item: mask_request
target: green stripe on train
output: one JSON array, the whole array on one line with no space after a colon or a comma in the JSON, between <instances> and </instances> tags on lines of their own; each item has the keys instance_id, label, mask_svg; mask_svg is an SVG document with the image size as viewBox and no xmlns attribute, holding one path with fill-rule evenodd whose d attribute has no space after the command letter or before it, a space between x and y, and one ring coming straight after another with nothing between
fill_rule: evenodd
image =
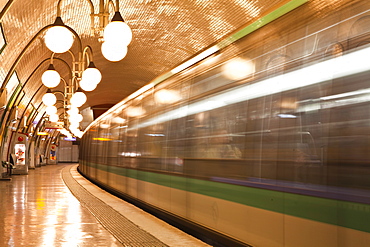
<instances>
[{"instance_id":1,"label":"green stripe on train","mask_svg":"<svg viewBox=\"0 0 370 247\"><path fill-rule=\"evenodd\" d=\"M370 233L370 205L309 196L249 187L183 177L136 170L119 167L90 163L89 166L121 176L125 176L142 181L208 196L262 209L321 222L353 229Z\"/></svg>"}]
</instances>

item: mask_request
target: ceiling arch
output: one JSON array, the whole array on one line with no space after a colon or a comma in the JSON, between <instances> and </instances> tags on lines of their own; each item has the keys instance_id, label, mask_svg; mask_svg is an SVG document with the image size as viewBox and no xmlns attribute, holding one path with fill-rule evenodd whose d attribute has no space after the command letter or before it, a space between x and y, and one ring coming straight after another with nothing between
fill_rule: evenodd
<instances>
[{"instance_id":1,"label":"ceiling arch","mask_svg":"<svg viewBox=\"0 0 370 247\"><path fill-rule=\"evenodd\" d=\"M2 93L7 86L6 79L12 76L12 66L23 88L18 92L25 95L20 101L23 111L31 104L41 113L45 107L41 104L41 97L46 91L47 87L41 87L41 76L48 66L48 62L43 62L51 57L51 53L46 47L43 40L44 31L37 35L44 27L53 23L57 15L57 6L60 2L60 13L64 23L76 31L80 38L83 46L89 45L92 49L94 62L103 75L102 81L94 91L86 93L88 99L81 109L103 105L114 105L155 78L172 69L188 58L213 44L230 33L261 17L266 13L289 1L276 0L262 1L253 0L249 1L239 0L135 0L119 1L119 11L133 32L133 40L129 46L127 56L119 62L109 62L101 54L101 43L98 36L91 29L90 12L92 3L95 13L99 13L99 3L109 1L95 0L31 0L27 1L14 0L10 1L0 1L0 20L7 44L0 55L0 81ZM67 66L57 59L63 60L72 65L72 58L69 53L55 55L55 67L64 78L68 78L70 72ZM70 50L75 53L78 51L76 41ZM65 85L61 84L53 90L63 91ZM115 9L111 6L109 10L112 18ZM9 96L15 88L8 88ZM22 53L19 63L15 64ZM94 25L98 24L95 18Z\"/></svg>"}]
</instances>

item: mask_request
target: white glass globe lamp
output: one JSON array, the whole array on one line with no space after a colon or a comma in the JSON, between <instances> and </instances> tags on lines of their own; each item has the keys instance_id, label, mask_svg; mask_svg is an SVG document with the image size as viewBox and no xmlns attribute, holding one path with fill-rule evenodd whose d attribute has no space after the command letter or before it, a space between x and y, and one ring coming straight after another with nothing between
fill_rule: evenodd
<instances>
[{"instance_id":1,"label":"white glass globe lamp","mask_svg":"<svg viewBox=\"0 0 370 247\"><path fill-rule=\"evenodd\" d=\"M81 89L83 89L85 91L94 91L92 90L96 89L97 85L98 84L90 83L86 80L81 80L79 86L80 84Z\"/></svg>"},{"instance_id":2,"label":"white glass globe lamp","mask_svg":"<svg viewBox=\"0 0 370 247\"><path fill-rule=\"evenodd\" d=\"M79 128L79 123L77 122L69 122L71 123L69 127L70 131L72 132L77 129Z\"/></svg>"},{"instance_id":3,"label":"white glass globe lamp","mask_svg":"<svg viewBox=\"0 0 370 247\"><path fill-rule=\"evenodd\" d=\"M82 76L82 80L83 80L90 83L95 84L101 83L100 82L102 78L101 72L97 69L93 62L90 62L89 66L88 67L84 72L83 70Z\"/></svg>"},{"instance_id":4,"label":"white glass globe lamp","mask_svg":"<svg viewBox=\"0 0 370 247\"><path fill-rule=\"evenodd\" d=\"M44 85L49 88L53 88L59 85L61 78L59 74L55 69L53 65L54 64L50 64L48 68L42 75L41 79Z\"/></svg>"},{"instance_id":5,"label":"white glass globe lamp","mask_svg":"<svg viewBox=\"0 0 370 247\"><path fill-rule=\"evenodd\" d=\"M69 118L68 118L71 123L79 123L83 120L83 116L80 114L76 114L74 115L70 115Z\"/></svg>"},{"instance_id":6,"label":"white glass globe lamp","mask_svg":"<svg viewBox=\"0 0 370 247\"><path fill-rule=\"evenodd\" d=\"M82 92L76 92L76 93L72 95L70 102L71 102L72 106L77 107L79 107L83 105L87 100L87 99L86 95Z\"/></svg>"},{"instance_id":7,"label":"white glass globe lamp","mask_svg":"<svg viewBox=\"0 0 370 247\"><path fill-rule=\"evenodd\" d=\"M56 96L52 93L51 92L47 92L42 98L43 103L47 106L51 106L55 104L57 100Z\"/></svg>"},{"instance_id":8,"label":"white glass globe lamp","mask_svg":"<svg viewBox=\"0 0 370 247\"><path fill-rule=\"evenodd\" d=\"M49 106L46 107L46 112L48 115L52 115L57 113L57 108L53 105Z\"/></svg>"},{"instance_id":9,"label":"white glass globe lamp","mask_svg":"<svg viewBox=\"0 0 370 247\"><path fill-rule=\"evenodd\" d=\"M83 134L83 132L78 130L77 133L75 133L76 136L80 138L82 138Z\"/></svg>"},{"instance_id":10,"label":"white glass globe lamp","mask_svg":"<svg viewBox=\"0 0 370 247\"><path fill-rule=\"evenodd\" d=\"M118 43L106 41L102 43L101 50L104 57L108 60L112 62L116 62L122 60L127 54L128 49L126 45L121 43Z\"/></svg>"},{"instance_id":11,"label":"white glass globe lamp","mask_svg":"<svg viewBox=\"0 0 370 247\"><path fill-rule=\"evenodd\" d=\"M108 42L112 43L110 42L120 43L126 46L128 46L130 43L132 39L132 33L131 29L124 21L120 13L121 12L116 11L114 15L111 22L104 28L104 33L103 35L104 41Z\"/></svg>"},{"instance_id":12,"label":"white glass globe lamp","mask_svg":"<svg viewBox=\"0 0 370 247\"><path fill-rule=\"evenodd\" d=\"M58 122L59 118L60 117L56 114L52 114L49 116L49 120L52 122Z\"/></svg>"},{"instance_id":13,"label":"white glass globe lamp","mask_svg":"<svg viewBox=\"0 0 370 247\"><path fill-rule=\"evenodd\" d=\"M69 122L72 124L76 124L82 121L83 119L82 115L78 113L78 114L69 115L68 118Z\"/></svg>"},{"instance_id":14,"label":"white glass globe lamp","mask_svg":"<svg viewBox=\"0 0 370 247\"><path fill-rule=\"evenodd\" d=\"M77 107L72 107L67 111L68 115L71 115L69 116L79 114L79 111Z\"/></svg>"},{"instance_id":15,"label":"white glass globe lamp","mask_svg":"<svg viewBox=\"0 0 370 247\"><path fill-rule=\"evenodd\" d=\"M72 47L74 40L74 36L72 32L65 26L61 18L57 17L54 23L54 26L48 29L44 37L45 44L50 51L57 53L63 53L67 51Z\"/></svg>"},{"instance_id":16,"label":"white glass globe lamp","mask_svg":"<svg viewBox=\"0 0 370 247\"><path fill-rule=\"evenodd\" d=\"M69 131L64 128L59 131L62 133L62 134L68 136L66 135L70 135Z\"/></svg>"}]
</instances>

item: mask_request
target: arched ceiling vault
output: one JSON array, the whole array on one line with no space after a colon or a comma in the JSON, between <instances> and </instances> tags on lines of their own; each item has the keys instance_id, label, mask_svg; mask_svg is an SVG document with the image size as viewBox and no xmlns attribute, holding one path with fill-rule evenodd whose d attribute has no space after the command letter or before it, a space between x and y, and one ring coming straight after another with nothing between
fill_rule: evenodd
<instances>
[{"instance_id":1,"label":"arched ceiling vault","mask_svg":"<svg viewBox=\"0 0 370 247\"><path fill-rule=\"evenodd\" d=\"M83 46L92 46L94 63L102 73L103 77L102 81L94 91L86 93L88 98L87 102L82 108L113 104L117 103L141 87L160 75L172 69L185 60L219 40L228 34L259 18L268 12L289 1L286 0L268 0L264 1L252 0L134 0L119 1L119 11L133 32L133 40L129 46L127 55L121 62L109 62L101 55L99 38L90 31L90 6L87 0L62 0L61 5L61 16L65 24L74 29L80 36ZM53 23L56 17L58 0L30 0L26 1L16 0L10 1L0 0L1 24L7 43L0 55L0 84L3 90L6 86L4 80L9 74L19 55L24 51L24 55L15 67L16 73L20 82L23 86L21 90L23 95L19 100L25 110L30 104L41 112L44 107L41 103L41 98L47 89L41 84L41 75L47 67L51 53L46 47L43 40L44 33L40 34L29 47L25 48L32 38L44 27ZM68 78L69 74L67 65L57 59L62 59L71 64L71 54L56 54L54 63L55 67L63 77ZM99 0L91 0L94 6L95 13L99 13ZM78 51L76 43L71 48L72 53ZM64 91L63 84L54 90ZM111 8L111 17L115 11Z\"/></svg>"}]
</instances>

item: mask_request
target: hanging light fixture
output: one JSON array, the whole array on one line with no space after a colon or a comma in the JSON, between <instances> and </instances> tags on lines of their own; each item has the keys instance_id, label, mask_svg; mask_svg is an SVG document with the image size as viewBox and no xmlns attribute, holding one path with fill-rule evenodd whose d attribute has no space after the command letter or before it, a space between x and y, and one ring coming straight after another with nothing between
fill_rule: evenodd
<instances>
[{"instance_id":1,"label":"hanging light fixture","mask_svg":"<svg viewBox=\"0 0 370 247\"><path fill-rule=\"evenodd\" d=\"M55 104L57 100L56 96L52 93L50 89L49 88L47 92L42 98L43 103L47 106L51 106Z\"/></svg>"},{"instance_id":2,"label":"hanging light fixture","mask_svg":"<svg viewBox=\"0 0 370 247\"><path fill-rule=\"evenodd\" d=\"M72 131L70 132L75 132L75 129L76 131L79 127L79 122L71 122L71 123L69 127L69 129Z\"/></svg>"},{"instance_id":3,"label":"hanging light fixture","mask_svg":"<svg viewBox=\"0 0 370 247\"><path fill-rule=\"evenodd\" d=\"M53 65L54 64L50 64L48 68L42 75L41 79L44 85L49 88L53 88L59 85L61 78L59 74L55 69Z\"/></svg>"},{"instance_id":4,"label":"hanging light fixture","mask_svg":"<svg viewBox=\"0 0 370 247\"><path fill-rule=\"evenodd\" d=\"M81 90L82 89L85 91L93 91L95 88L96 90L97 84L90 83L86 80L81 80L80 83Z\"/></svg>"},{"instance_id":5,"label":"hanging light fixture","mask_svg":"<svg viewBox=\"0 0 370 247\"><path fill-rule=\"evenodd\" d=\"M71 106L71 108L67 111L68 115L72 115L79 114L79 111L77 107Z\"/></svg>"},{"instance_id":6,"label":"hanging light fixture","mask_svg":"<svg viewBox=\"0 0 370 247\"><path fill-rule=\"evenodd\" d=\"M88 66L86 70L82 72L82 80L83 80L92 84L96 84L96 85L101 82L102 76L100 72L96 67L94 63L91 61Z\"/></svg>"},{"instance_id":7,"label":"hanging light fixture","mask_svg":"<svg viewBox=\"0 0 370 247\"><path fill-rule=\"evenodd\" d=\"M103 55L106 59L110 61L115 62L122 60L126 56L127 52L127 46L131 43L132 39L132 33L131 29L124 21L119 11L116 11L110 23L104 28L104 32L103 36L104 42L102 43L101 50Z\"/></svg>"},{"instance_id":8,"label":"hanging light fixture","mask_svg":"<svg viewBox=\"0 0 370 247\"><path fill-rule=\"evenodd\" d=\"M111 21L104 29L104 33L103 35L104 41L112 44L115 43L120 43L126 46L127 46L131 43L132 39L132 33L131 29L124 21L119 11L116 11Z\"/></svg>"},{"instance_id":9,"label":"hanging light fixture","mask_svg":"<svg viewBox=\"0 0 370 247\"><path fill-rule=\"evenodd\" d=\"M83 92L78 90L75 94L73 94L70 101L72 106L76 107L80 107L81 106L87 101L87 97L86 96Z\"/></svg>"},{"instance_id":10,"label":"hanging light fixture","mask_svg":"<svg viewBox=\"0 0 370 247\"><path fill-rule=\"evenodd\" d=\"M61 17L58 16L53 24L54 26L48 29L44 37L45 44L50 51L57 53L63 53L67 51L72 47L74 40L74 36L72 32L66 27L61 18Z\"/></svg>"},{"instance_id":11,"label":"hanging light fixture","mask_svg":"<svg viewBox=\"0 0 370 247\"><path fill-rule=\"evenodd\" d=\"M56 114L52 114L49 116L49 120L52 122L58 122L59 118L60 117Z\"/></svg>"},{"instance_id":12,"label":"hanging light fixture","mask_svg":"<svg viewBox=\"0 0 370 247\"><path fill-rule=\"evenodd\" d=\"M49 106L47 106L46 109L46 113L50 115L56 114L57 112L57 108L53 105Z\"/></svg>"},{"instance_id":13,"label":"hanging light fixture","mask_svg":"<svg viewBox=\"0 0 370 247\"><path fill-rule=\"evenodd\" d=\"M121 43L111 42L107 42L107 41L102 43L101 50L104 57L108 60L112 62L116 62L122 60L127 54L128 49L126 45Z\"/></svg>"},{"instance_id":14,"label":"hanging light fixture","mask_svg":"<svg viewBox=\"0 0 370 247\"><path fill-rule=\"evenodd\" d=\"M69 121L72 123L79 123L83 120L83 116L80 114L76 114L74 115L70 115L69 117Z\"/></svg>"},{"instance_id":15,"label":"hanging light fixture","mask_svg":"<svg viewBox=\"0 0 370 247\"><path fill-rule=\"evenodd\" d=\"M53 52L50 64L48 68L43 74L41 79L44 85L49 88L57 87L62 79L65 85L65 92L57 91L53 93L48 89L47 93L43 96L43 101L47 108L47 112L53 120L58 121L58 115L54 115L56 111L54 105L57 100L55 94L60 92L63 96L63 107L66 109L70 108L68 112L70 121L64 122L67 124L66 128L73 129L75 135L81 135L82 133L75 122L81 122L83 119L82 115L78 113L77 107L81 107L87 100L87 96L81 91L93 91L102 80L102 74L96 67L93 62L93 52L90 46L83 47L81 38L74 30L63 23L61 16L61 0L59 0L57 6L57 17L52 25L49 25L39 32L40 35L46 30L44 37L44 41L47 48ZM90 6L91 27L93 33L99 34L99 41L104 41L101 48L103 56L110 61L115 62L122 60L127 54L128 46L132 40L132 33L131 29L123 19L119 11L119 0L114 1L112 0L99 0L99 13L94 12L95 7L93 1L87 0ZM69 81L62 78L53 66L53 58L55 53L64 53L68 51L72 56L73 67L68 65L71 77ZM115 12L110 24L107 18L110 16L109 9L112 4L115 10ZM73 50L78 50L78 56L75 56L71 48L76 39L76 44ZM99 20L95 20L97 16Z\"/></svg>"}]
</instances>

